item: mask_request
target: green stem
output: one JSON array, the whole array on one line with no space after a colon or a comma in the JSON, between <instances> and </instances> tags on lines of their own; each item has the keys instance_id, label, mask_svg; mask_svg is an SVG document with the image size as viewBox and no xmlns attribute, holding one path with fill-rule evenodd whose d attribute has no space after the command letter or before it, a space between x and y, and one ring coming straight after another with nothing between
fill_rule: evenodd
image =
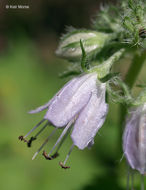
<instances>
[{"instance_id":1,"label":"green stem","mask_svg":"<svg viewBox=\"0 0 146 190\"><path fill-rule=\"evenodd\" d=\"M146 58L146 51L144 51L144 52L140 54L138 53L136 53L133 59L127 74L125 80L126 84L128 85L131 90L140 72Z\"/></svg>"},{"instance_id":2,"label":"green stem","mask_svg":"<svg viewBox=\"0 0 146 190\"><path fill-rule=\"evenodd\" d=\"M136 52L128 71L126 76L125 79L125 83L129 86L130 90L131 90L141 70L146 58L146 51L141 52L143 53ZM119 136L120 142L119 142L120 144L120 148L121 146L122 140L123 128L124 124L127 111L127 105L121 105L120 108L120 120L119 118L120 126L120 130L119 128L120 132L119 135L120 137ZM121 148L120 150L120 154L122 152Z\"/></svg>"}]
</instances>

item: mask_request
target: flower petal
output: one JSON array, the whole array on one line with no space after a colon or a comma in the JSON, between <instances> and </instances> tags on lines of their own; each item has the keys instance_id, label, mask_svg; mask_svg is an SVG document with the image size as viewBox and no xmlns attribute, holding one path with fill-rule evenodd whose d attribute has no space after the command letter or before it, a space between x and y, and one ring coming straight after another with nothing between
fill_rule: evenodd
<instances>
[{"instance_id":1,"label":"flower petal","mask_svg":"<svg viewBox=\"0 0 146 190\"><path fill-rule=\"evenodd\" d=\"M64 86L51 100L44 105L41 106L35 109L28 112L30 114L38 113L39 112L43 111L43 110L48 108L51 103L53 102L56 97L62 93L62 91L66 91L66 90L70 85L70 87L74 85L77 79L78 78L75 78L73 79L66 84Z\"/></svg>"},{"instance_id":2,"label":"flower petal","mask_svg":"<svg viewBox=\"0 0 146 190\"><path fill-rule=\"evenodd\" d=\"M141 107L137 107L134 111L131 112L129 117L127 118L126 125L123 138L123 147L124 153L128 162L131 167L131 168L139 170L139 171L141 174L145 174L146 172L146 147L145 149L146 143L146 106L139 106Z\"/></svg>"},{"instance_id":3,"label":"flower petal","mask_svg":"<svg viewBox=\"0 0 146 190\"><path fill-rule=\"evenodd\" d=\"M137 145L138 141L137 143L138 137L137 139L138 131L138 121L139 119L137 115L135 114L134 114L128 118L126 124L127 122L123 138L123 147L124 153L130 166L134 169L139 168L138 153L138 147Z\"/></svg>"},{"instance_id":4,"label":"flower petal","mask_svg":"<svg viewBox=\"0 0 146 190\"><path fill-rule=\"evenodd\" d=\"M141 168L140 173L142 174L146 174L146 110L142 110L141 116L139 122L140 129L139 130L139 152L138 156L139 154L140 164L140 170Z\"/></svg>"},{"instance_id":5,"label":"flower petal","mask_svg":"<svg viewBox=\"0 0 146 190\"><path fill-rule=\"evenodd\" d=\"M80 77L75 78L74 81L75 82L69 83L69 85L65 88L64 86L63 88L59 94L52 99L51 103L47 112L44 118L49 120L54 125L58 127L62 127L66 125L72 118L76 116L79 112L87 103L91 95L91 91L94 89L96 89L96 84L97 74L95 73L91 73L93 74L87 74Z\"/></svg>"},{"instance_id":6,"label":"flower petal","mask_svg":"<svg viewBox=\"0 0 146 190\"><path fill-rule=\"evenodd\" d=\"M39 107L35 109L28 112L30 114L32 114L40 112L48 108L50 104L50 101L46 103L46 104Z\"/></svg>"},{"instance_id":7,"label":"flower petal","mask_svg":"<svg viewBox=\"0 0 146 190\"><path fill-rule=\"evenodd\" d=\"M80 114L78 118L75 123L73 131L71 135L73 142L79 149L83 149L89 145L91 141L92 143L93 141L93 139L96 134L103 124L105 120L107 113L108 110L108 106L105 102L105 84L102 83L100 87L96 89L99 91L97 92L93 92L91 97L88 103Z\"/></svg>"}]
</instances>

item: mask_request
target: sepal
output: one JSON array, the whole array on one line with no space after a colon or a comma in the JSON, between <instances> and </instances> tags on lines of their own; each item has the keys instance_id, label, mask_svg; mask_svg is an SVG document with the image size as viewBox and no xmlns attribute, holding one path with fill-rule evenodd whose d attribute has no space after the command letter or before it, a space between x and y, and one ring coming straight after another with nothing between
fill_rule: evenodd
<instances>
[{"instance_id":1,"label":"sepal","mask_svg":"<svg viewBox=\"0 0 146 190\"><path fill-rule=\"evenodd\" d=\"M115 53L108 59L101 64L92 68L92 69L88 71L90 72L97 72L99 80L100 79L102 79L103 78L110 73L111 68L114 63L120 59L123 54L125 50L123 49L120 50Z\"/></svg>"},{"instance_id":2,"label":"sepal","mask_svg":"<svg viewBox=\"0 0 146 190\"><path fill-rule=\"evenodd\" d=\"M131 94L130 90L126 84L121 80L119 76L114 76L116 77L110 78L112 79L107 82L107 90L108 96L113 102L118 103L122 103L128 105L128 106L132 104L133 100L133 98Z\"/></svg>"},{"instance_id":3,"label":"sepal","mask_svg":"<svg viewBox=\"0 0 146 190\"><path fill-rule=\"evenodd\" d=\"M136 99L137 100L133 101L132 105L134 106L138 106L144 104L146 101L146 88L143 89L143 90Z\"/></svg>"}]
</instances>

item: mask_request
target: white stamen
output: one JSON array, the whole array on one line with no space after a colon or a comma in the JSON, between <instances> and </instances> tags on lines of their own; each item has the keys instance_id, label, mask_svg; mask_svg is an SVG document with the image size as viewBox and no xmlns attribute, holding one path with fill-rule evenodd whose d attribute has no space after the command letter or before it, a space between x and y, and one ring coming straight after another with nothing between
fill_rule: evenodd
<instances>
[{"instance_id":1,"label":"white stamen","mask_svg":"<svg viewBox=\"0 0 146 190\"><path fill-rule=\"evenodd\" d=\"M33 161L35 158L42 149L47 143L49 140L54 134L58 128L55 128L52 132L47 138L37 151L33 156L32 159Z\"/></svg>"},{"instance_id":2,"label":"white stamen","mask_svg":"<svg viewBox=\"0 0 146 190\"><path fill-rule=\"evenodd\" d=\"M42 124L40 123L42 123L46 120L44 119L42 120L34 127L23 137L25 138L31 133L38 127Z\"/></svg>"},{"instance_id":3,"label":"white stamen","mask_svg":"<svg viewBox=\"0 0 146 190\"><path fill-rule=\"evenodd\" d=\"M57 153L66 139L72 127L71 126L61 141L59 145L56 150Z\"/></svg>"},{"instance_id":4,"label":"white stamen","mask_svg":"<svg viewBox=\"0 0 146 190\"><path fill-rule=\"evenodd\" d=\"M48 156L50 156L50 155L56 147L61 140L67 132L69 128L73 123L75 119L74 119L70 121L67 125L63 131L55 144L52 149L49 153Z\"/></svg>"},{"instance_id":5,"label":"white stamen","mask_svg":"<svg viewBox=\"0 0 146 190\"><path fill-rule=\"evenodd\" d=\"M74 147L74 145L73 143L67 155L63 164L65 165L72 151Z\"/></svg>"},{"instance_id":6,"label":"white stamen","mask_svg":"<svg viewBox=\"0 0 146 190\"><path fill-rule=\"evenodd\" d=\"M49 122L47 120L47 123L39 130L41 131L37 131L39 132L33 137L35 138L48 126Z\"/></svg>"}]
</instances>

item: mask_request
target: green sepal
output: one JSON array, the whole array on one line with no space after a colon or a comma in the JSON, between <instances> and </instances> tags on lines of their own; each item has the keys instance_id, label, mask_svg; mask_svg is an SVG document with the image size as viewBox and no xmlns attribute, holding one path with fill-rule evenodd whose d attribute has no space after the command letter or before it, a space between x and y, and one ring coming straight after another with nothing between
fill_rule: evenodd
<instances>
[{"instance_id":1,"label":"green sepal","mask_svg":"<svg viewBox=\"0 0 146 190\"><path fill-rule=\"evenodd\" d=\"M105 77L98 79L103 83L104 83L119 75L119 73L111 73L107 74Z\"/></svg>"},{"instance_id":2,"label":"green sepal","mask_svg":"<svg viewBox=\"0 0 146 190\"><path fill-rule=\"evenodd\" d=\"M82 52L81 65L82 70L85 71L89 70L90 66L89 67L89 63L86 52L84 48L82 40L80 40L80 45Z\"/></svg>"},{"instance_id":3,"label":"green sepal","mask_svg":"<svg viewBox=\"0 0 146 190\"><path fill-rule=\"evenodd\" d=\"M125 50L123 49L120 50L115 53L108 59L101 64L97 66L96 66L89 70L89 72L97 72L98 76L98 79L102 79L103 78L110 73L111 68L114 63L120 59L123 54Z\"/></svg>"},{"instance_id":4,"label":"green sepal","mask_svg":"<svg viewBox=\"0 0 146 190\"><path fill-rule=\"evenodd\" d=\"M146 103L146 88L143 89L143 90L139 95L132 103L133 106L138 106L143 104Z\"/></svg>"},{"instance_id":5,"label":"green sepal","mask_svg":"<svg viewBox=\"0 0 146 190\"><path fill-rule=\"evenodd\" d=\"M114 78L109 81L108 80L107 87L107 92L109 96L109 97L113 102L118 103L122 103L128 105L128 106L132 104L130 103L133 102L133 98L128 87L119 77L116 77Z\"/></svg>"}]
</instances>

